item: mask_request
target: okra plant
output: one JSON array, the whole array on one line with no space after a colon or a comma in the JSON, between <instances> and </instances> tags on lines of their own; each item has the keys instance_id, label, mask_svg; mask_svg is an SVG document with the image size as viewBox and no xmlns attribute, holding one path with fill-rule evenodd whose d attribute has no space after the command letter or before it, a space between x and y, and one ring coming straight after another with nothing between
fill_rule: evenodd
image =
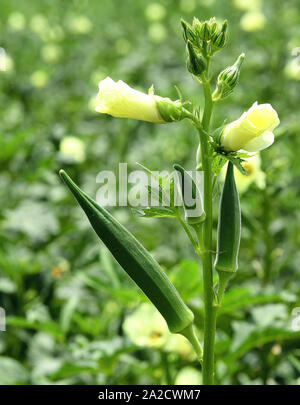
<instances>
[{"instance_id":1,"label":"okra plant","mask_svg":"<svg viewBox=\"0 0 300 405\"><path fill-rule=\"evenodd\" d=\"M220 24L215 18L202 22L195 18L191 24L181 20L183 36L186 48L187 68L203 91L204 99L203 107L193 105L181 98L176 101L155 95L152 86L147 94L134 90L122 81L115 82L109 77L99 83L96 111L114 116L146 121L158 124L166 124L175 123L184 119L189 120L199 138L199 147L196 153L196 171L202 174L203 187L178 164L174 164L175 172L180 180L177 185L184 203L182 209L171 201L159 211L149 207L143 210L144 216L168 216L177 218L187 234L200 261L203 275L204 319L203 343L199 337L200 333L194 326L194 315L160 266L135 237L118 222L105 208L100 206L82 191L63 170L59 173L86 214L93 228L119 263L163 316L171 332L182 334L190 341L202 366L203 384L214 384L214 347L217 315L228 283L238 269L238 258L241 234L241 214L239 198L234 176L236 170L247 176L244 160L272 144L274 140L273 130L279 125L278 115L271 105L254 103L251 108L235 121L216 128L212 125L213 110L218 103L233 92L238 82L245 55L241 54L233 64L218 73L215 85L212 81L213 74L211 70L213 58L225 47L227 38L227 20ZM227 171L220 199L216 247L213 240L213 194L219 173L226 163ZM192 196L194 203L191 205L186 202L187 193ZM160 192L164 192L163 181L159 186ZM171 179L167 185L175 187ZM164 209L168 214L164 215Z\"/></svg>"}]
</instances>

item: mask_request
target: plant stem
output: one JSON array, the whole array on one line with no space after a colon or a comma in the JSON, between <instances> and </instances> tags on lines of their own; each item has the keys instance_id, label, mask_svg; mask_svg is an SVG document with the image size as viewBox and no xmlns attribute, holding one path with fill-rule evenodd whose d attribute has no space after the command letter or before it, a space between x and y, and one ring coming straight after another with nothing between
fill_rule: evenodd
<instances>
[{"instance_id":1,"label":"plant stem","mask_svg":"<svg viewBox=\"0 0 300 405\"><path fill-rule=\"evenodd\" d=\"M163 366L164 366L165 376L167 386L168 385L173 385L173 381L170 369L169 358L169 357L168 353L164 352L161 353L161 354Z\"/></svg>"},{"instance_id":2,"label":"plant stem","mask_svg":"<svg viewBox=\"0 0 300 405\"><path fill-rule=\"evenodd\" d=\"M209 82L203 74L202 81L205 99L205 106L202 121L203 132L200 128L199 130L201 147L202 167L204 174L204 208L206 215L206 219L204 223L202 236L203 256L202 254L203 274L204 298L204 308L205 312L204 319L204 344L203 367L203 384L208 385L214 384L214 346L216 326L216 316L217 308L214 301L213 278L212 255L212 170L211 166L212 156L212 152L207 134L209 130L213 104Z\"/></svg>"},{"instance_id":3,"label":"plant stem","mask_svg":"<svg viewBox=\"0 0 300 405\"><path fill-rule=\"evenodd\" d=\"M193 347L197 355L198 360L201 362L202 362L203 356L203 350L201 345L199 341L195 332L195 329L193 324L190 324L190 325L180 332L180 334L186 337L189 341Z\"/></svg>"}]
</instances>

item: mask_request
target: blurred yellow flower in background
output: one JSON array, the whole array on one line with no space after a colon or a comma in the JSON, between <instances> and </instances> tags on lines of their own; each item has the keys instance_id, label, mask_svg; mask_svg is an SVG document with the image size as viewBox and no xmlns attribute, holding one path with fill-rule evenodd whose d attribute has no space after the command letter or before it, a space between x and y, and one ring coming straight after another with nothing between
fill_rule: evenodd
<instances>
[{"instance_id":1,"label":"blurred yellow flower in background","mask_svg":"<svg viewBox=\"0 0 300 405\"><path fill-rule=\"evenodd\" d=\"M47 62L53 63L58 61L60 59L62 52L61 47L53 43L48 43L44 45L41 50L41 55L43 59Z\"/></svg>"},{"instance_id":2,"label":"blurred yellow flower in background","mask_svg":"<svg viewBox=\"0 0 300 405\"><path fill-rule=\"evenodd\" d=\"M167 30L164 25L158 22L155 22L150 25L148 30L148 34L150 38L153 42L158 43L163 42L167 36Z\"/></svg>"},{"instance_id":3,"label":"blurred yellow flower in background","mask_svg":"<svg viewBox=\"0 0 300 405\"><path fill-rule=\"evenodd\" d=\"M151 303L144 303L137 308L137 309L127 316L123 324L123 329L125 333L130 339L137 346L161 349L167 352L176 353L187 361L194 361L197 357L190 343L182 335L176 334L171 334L163 317Z\"/></svg>"},{"instance_id":4,"label":"blurred yellow flower in background","mask_svg":"<svg viewBox=\"0 0 300 405\"><path fill-rule=\"evenodd\" d=\"M292 80L300 80L300 60L299 56L298 56L288 62L285 67L284 72L287 77Z\"/></svg>"},{"instance_id":5,"label":"blurred yellow flower in background","mask_svg":"<svg viewBox=\"0 0 300 405\"><path fill-rule=\"evenodd\" d=\"M261 4L261 0L233 0L234 6L239 9L242 10L255 10L260 8Z\"/></svg>"},{"instance_id":6,"label":"blurred yellow flower in background","mask_svg":"<svg viewBox=\"0 0 300 405\"><path fill-rule=\"evenodd\" d=\"M148 20L153 21L159 21L163 19L166 15L166 8L162 5L158 3L151 3L146 7L145 11L145 15Z\"/></svg>"},{"instance_id":7,"label":"blurred yellow flower in background","mask_svg":"<svg viewBox=\"0 0 300 405\"><path fill-rule=\"evenodd\" d=\"M77 16L73 16L69 18L68 25L69 30L74 34L76 34L83 35L88 33L92 30L93 26L92 22L91 21L87 16L83 15L79 15Z\"/></svg>"},{"instance_id":8,"label":"blurred yellow flower in background","mask_svg":"<svg viewBox=\"0 0 300 405\"><path fill-rule=\"evenodd\" d=\"M24 29L26 24L26 20L24 15L22 13L18 12L13 12L9 15L8 20L8 24L11 29L15 31L19 31Z\"/></svg>"},{"instance_id":9,"label":"blurred yellow flower in background","mask_svg":"<svg viewBox=\"0 0 300 405\"><path fill-rule=\"evenodd\" d=\"M240 21L240 25L243 30L248 32L252 32L262 30L264 27L266 23L266 18L263 13L259 10L254 10L256 11L247 11L242 17Z\"/></svg>"},{"instance_id":10,"label":"blurred yellow flower in background","mask_svg":"<svg viewBox=\"0 0 300 405\"><path fill-rule=\"evenodd\" d=\"M73 136L66 136L68 137L64 137L60 143L60 150L61 156L65 159L70 160L74 162L80 163L84 161L86 156L85 151L85 146L84 142L77 138Z\"/></svg>"},{"instance_id":11,"label":"blurred yellow flower in background","mask_svg":"<svg viewBox=\"0 0 300 405\"><path fill-rule=\"evenodd\" d=\"M202 373L198 370L192 367L183 367L179 372L176 377L175 381L175 385L198 385L201 383L202 379Z\"/></svg>"},{"instance_id":12,"label":"blurred yellow flower in background","mask_svg":"<svg viewBox=\"0 0 300 405\"><path fill-rule=\"evenodd\" d=\"M43 70L38 70L34 72L31 74L30 79L31 84L35 87L40 88L44 87L47 83L49 78L49 76L47 72Z\"/></svg>"},{"instance_id":13,"label":"blurred yellow flower in background","mask_svg":"<svg viewBox=\"0 0 300 405\"><path fill-rule=\"evenodd\" d=\"M167 324L162 316L151 304L143 303L133 312L127 316L123 324L123 329L125 333L135 345L143 347L158 348L162 348L166 343L170 336L170 333Z\"/></svg>"},{"instance_id":14,"label":"blurred yellow flower in background","mask_svg":"<svg viewBox=\"0 0 300 405\"><path fill-rule=\"evenodd\" d=\"M176 353L180 355L181 357L187 361L195 361L197 358L197 356L191 345L186 338L181 335L177 334L170 334L169 338L164 348L165 351L172 353Z\"/></svg>"},{"instance_id":15,"label":"blurred yellow flower in background","mask_svg":"<svg viewBox=\"0 0 300 405\"><path fill-rule=\"evenodd\" d=\"M196 0L180 0L180 9L185 12L193 12L195 10L196 6Z\"/></svg>"}]
</instances>

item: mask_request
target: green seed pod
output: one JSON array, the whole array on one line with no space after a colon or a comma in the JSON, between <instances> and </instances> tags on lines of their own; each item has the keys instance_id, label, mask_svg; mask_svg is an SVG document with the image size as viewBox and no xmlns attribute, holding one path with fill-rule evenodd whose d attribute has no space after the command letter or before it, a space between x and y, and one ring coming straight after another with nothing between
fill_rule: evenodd
<instances>
[{"instance_id":1,"label":"green seed pod","mask_svg":"<svg viewBox=\"0 0 300 405\"><path fill-rule=\"evenodd\" d=\"M184 168L177 164L172 167L177 171L180 182L180 186L185 212L185 218L187 223L191 225L195 225L200 223L204 221L206 216L203 207L202 198L199 190L197 186L192 178L189 173L186 172Z\"/></svg>"},{"instance_id":2,"label":"green seed pod","mask_svg":"<svg viewBox=\"0 0 300 405\"><path fill-rule=\"evenodd\" d=\"M192 312L185 304L175 288L159 265L135 237L127 230L112 216L103 208L98 205L79 188L62 169L59 174L68 187L87 216L94 230L129 276L130 276L149 299L155 306L165 319L171 332L174 333L184 333L192 327L194 316Z\"/></svg>"},{"instance_id":3,"label":"green seed pod","mask_svg":"<svg viewBox=\"0 0 300 405\"><path fill-rule=\"evenodd\" d=\"M245 57L245 53L242 53L233 65L228 67L221 72L218 77L217 84L216 88L212 96L214 101L223 99L224 98L231 94L238 82L239 77L242 63Z\"/></svg>"},{"instance_id":4,"label":"green seed pod","mask_svg":"<svg viewBox=\"0 0 300 405\"><path fill-rule=\"evenodd\" d=\"M196 51L194 47L190 41L187 41L187 68L189 72L196 76L200 76L206 68L207 64L205 59L201 54Z\"/></svg>"},{"instance_id":5,"label":"green seed pod","mask_svg":"<svg viewBox=\"0 0 300 405\"><path fill-rule=\"evenodd\" d=\"M228 272L233 273L237 271L238 267L238 257L241 233L241 214L239 197L235 182L234 175L233 165L229 160L228 164L226 176L221 197L219 215L217 237L217 253L215 263L215 267L218 272Z\"/></svg>"}]
</instances>

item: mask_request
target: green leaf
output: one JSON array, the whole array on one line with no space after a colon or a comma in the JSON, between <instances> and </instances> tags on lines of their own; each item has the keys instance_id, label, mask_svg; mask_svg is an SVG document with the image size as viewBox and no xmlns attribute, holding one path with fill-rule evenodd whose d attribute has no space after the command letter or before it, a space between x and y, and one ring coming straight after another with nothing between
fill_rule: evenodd
<instances>
[{"instance_id":1,"label":"green leaf","mask_svg":"<svg viewBox=\"0 0 300 405\"><path fill-rule=\"evenodd\" d=\"M232 351L227 358L227 361L233 362L238 359L251 350L267 343L279 341L282 342L292 340L300 340L300 331L292 331L281 328L276 328L268 327L261 329L257 329L251 332L247 336L237 347L232 347Z\"/></svg>"},{"instance_id":2,"label":"green leaf","mask_svg":"<svg viewBox=\"0 0 300 405\"><path fill-rule=\"evenodd\" d=\"M147 218L158 217L162 218L163 217L176 217L176 213L175 210L173 210L167 207L163 208L149 207L150 208L138 209L132 209L132 212L137 216Z\"/></svg>"},{"instance_id":3,"label":"green leaf","mask_svg":"<svg viewBox=\"0 0 300 405\"><path fill-rule=\"evenodd\" d=\"M201 288L201 279L198 262L191 260L183 260L171 270L169 274L171 280L179 291L180 291L181 295L185 300L189 300L200 294Z\"/></svg>"},{"instance_id":4,"label":"green leaf","mask_svg":"<svg viewBox=\"0 0 300 405\"><path fill-rule=\"evenodd\" d=\"M56 322L48 321L41 322L35 321L30 321L25 318L14 316L7 316L6 320L6 324L7 326L11 326L19 328L30 329L46 332L52 335L58 339L58 340L62 340L63 338L63 334L58 324L54 323Z\"/></svg>"},{"instance_id":5,"label":"green leaf","mask_svg":"<svg viewBox=\"0 0 300 405\"><path fill-rule=\"evenodd\" d=\"M212 170L216 177L218 175L222 168L224 166L226 162L226 158L223 156L217 154L214 158L212 162Z\"/></svg>"},{"instance_id":6,"label":"green leaf","mask_svg":"<svg viewBox=\"0 0 300 405\"><path fill-rule=\"evenodd\" d=\"M219 315L224 314L232 314L236 313L240 309L246 308L245 309L249 308L254 305L274 303L283 303L290 302L289 300L285 299L284 295L276 294L253 294L249 289L245 288L238 287L234 287L229 290L225 295L222 301L222 305L218 312Z\"/></svg>"},{"instance_id":7,"label":"green leaf","mask_svg":"<svg viewBox=\"0 0 300 405\"><path fill-rule=\"evenodd\" d=\"M244 168L241 163L242 162L240 158L231 156L230 155L226 155L226 158L240 171L243 175L247 175L247 171Z\"/></svg>"},{"instance_id":8,"label":"green leaf","mask_svg":"<svg viewBox=\"0 0 300 405\"><path fill-rule=\"evenodd\" d=\"M174 194L175 184L173 176L169 175L170 174L161 175L158 173L152 171L146 167L139 163L136 163L144 170L155 180L155 184L148 185L147 189L148 189L149 196L153 196L156 200L158 205L161 205L165 207L174 207Z\"/></svg>"}]
</instances>

